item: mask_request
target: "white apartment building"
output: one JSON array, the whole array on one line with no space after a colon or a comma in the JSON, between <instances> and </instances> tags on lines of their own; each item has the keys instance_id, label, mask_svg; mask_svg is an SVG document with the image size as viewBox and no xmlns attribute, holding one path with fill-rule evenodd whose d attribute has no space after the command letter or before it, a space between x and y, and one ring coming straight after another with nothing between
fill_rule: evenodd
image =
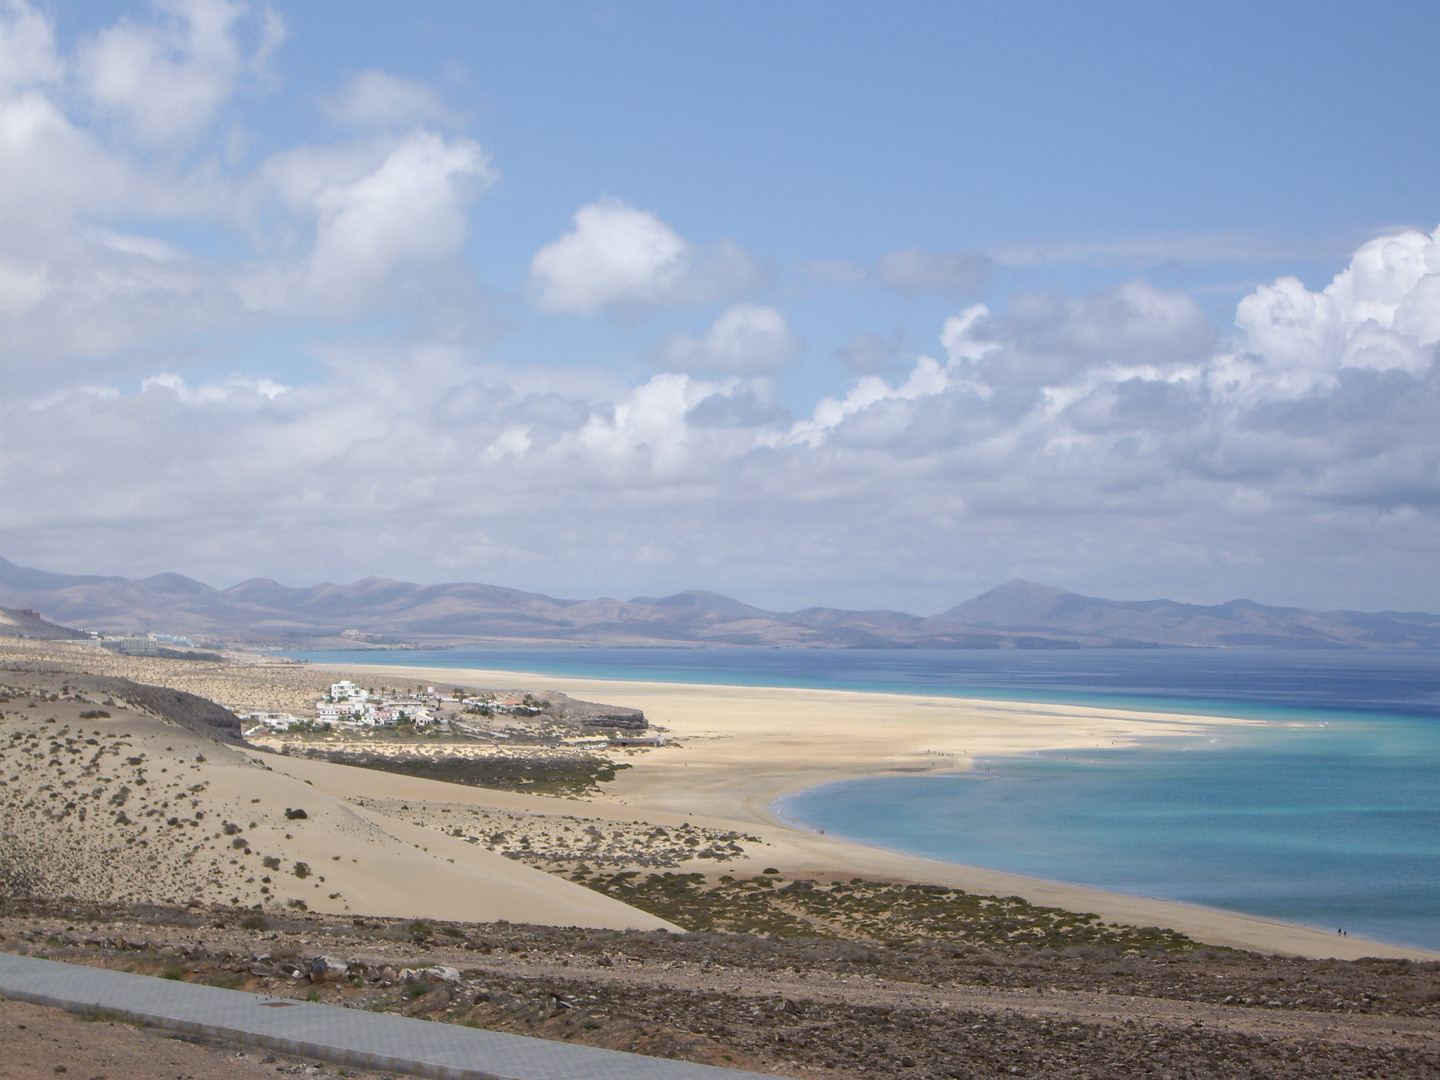
<instances>
[{"instance_id":1,"label":"white apartment building","mask_svg":"<svg viewBox=\"0 0 1440 1080\"><path fill-rule=\"evenodd\" d=\"M332 702L363 702L368 701L370 696L367 691L348 680L343 680L331 685L329 696Z\"/></svg>"}]
</instances>

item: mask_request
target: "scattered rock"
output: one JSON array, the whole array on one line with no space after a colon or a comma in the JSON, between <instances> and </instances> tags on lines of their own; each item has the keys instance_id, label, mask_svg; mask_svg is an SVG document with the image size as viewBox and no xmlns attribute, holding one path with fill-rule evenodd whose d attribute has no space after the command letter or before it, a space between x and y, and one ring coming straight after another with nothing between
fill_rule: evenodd
<instances>
[{"instance_id":1,"label":"scattered rock","mask_svg":"<svg viewBox=\"0 0 1440 1080\"><path fill-rule=\"evenodd\" d=\"M460 973L457 968L441 965L436 965L421 969L404 968L399 972L398 979L404 983L413 983L423 981L431 981L447 983L458 983L461 978Z\"/></svg>"},{"instance_id":2,"label":"scattered rock","mask_svg":"<svg viewBox=\"0 0 1440 1080\"><path fill-rule=\"evenodd\" d=\"M324 954L314 958L309 965L309 980L314 983L342 981L346 977L349 967L345 962Z\"/></svg>"}]
</instances>

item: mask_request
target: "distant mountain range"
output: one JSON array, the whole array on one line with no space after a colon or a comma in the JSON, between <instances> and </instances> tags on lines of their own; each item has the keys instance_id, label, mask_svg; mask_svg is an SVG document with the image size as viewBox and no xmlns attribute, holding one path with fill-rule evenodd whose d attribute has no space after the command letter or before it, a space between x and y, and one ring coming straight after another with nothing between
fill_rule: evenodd
<instances>
[{"instance_id":1,"label":"distant mountain range","mask_svg":"<svg viewBox=\"0 0 1440 1080\"><path fill-rule=\"evenodd\" d=\"M42 613L51 622L113 633L162 632L213 641L319 649L421 647L705 647L709 646L956 649L1187 646L1250 646L1324 648L1440 648L1440 616L1424 613L1319 611L1265 606L1241 599L1210 607L1163 600L1117 602L1016 580L929 618L899 612L810 608L792 612L766 611L715 593L693 590L661 598L566 600L489 585L460 583L427 586L374 577L349 584L292 588L258 578L221 590L172 572L143 579L61 574L21 567L0 558L0 604Z\"/></svg>"}]
</instances>

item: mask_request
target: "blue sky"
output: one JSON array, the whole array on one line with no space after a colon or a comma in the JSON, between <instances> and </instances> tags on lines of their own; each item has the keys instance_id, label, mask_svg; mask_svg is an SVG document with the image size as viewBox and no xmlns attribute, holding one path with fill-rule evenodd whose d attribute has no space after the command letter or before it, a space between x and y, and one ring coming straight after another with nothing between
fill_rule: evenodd
<instances>
[{"instance_id":1,"label":"blue sky","mask_svg":"<svg viewBox=\"0 0 1440 1080\"><path fill-rule=\"evenodd\" d=\"M885 606L930 613L1016 575L1104 595L1371 607L1440 606L1436 520L1440 482L1435 327L1440 324L1440 146L1433 135L1440 11L1434 4L275 4L224 2L0 4L5 190L0 190L1 551L14 561L79 572L185 572L220 585L258 574L297 584L378 574L425 581L475 579L576 597L712 588L764 606Z\"/></svg>"}]
</instances>

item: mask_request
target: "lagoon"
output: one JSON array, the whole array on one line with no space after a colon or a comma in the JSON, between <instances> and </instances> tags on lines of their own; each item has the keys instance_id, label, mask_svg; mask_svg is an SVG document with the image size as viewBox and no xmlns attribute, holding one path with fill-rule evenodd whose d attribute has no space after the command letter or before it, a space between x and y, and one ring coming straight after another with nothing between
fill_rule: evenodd
<instances>
[{"instance_id":1,"label":"lagoon","mask_svg":"<svg viewBox=\"0 0 1440 1080\"><path fill-rule=\"evenodd\" d=\"M972 774L851 780L781 799L776 811L798 823L853 840L951 861L1302 922L1404 944L1440 949L1440 655L1414 652L1333 652L1274 650L1047 650L1025 651L568 649L564 650L458 650L310 655L316 661L504 670L565 677L819 688L1052 702L1242 717L1265 721L1261 726L1219 728L1195 738L1157 738L1138 748L978 760Z\"/></svg>"}]
</instances>

